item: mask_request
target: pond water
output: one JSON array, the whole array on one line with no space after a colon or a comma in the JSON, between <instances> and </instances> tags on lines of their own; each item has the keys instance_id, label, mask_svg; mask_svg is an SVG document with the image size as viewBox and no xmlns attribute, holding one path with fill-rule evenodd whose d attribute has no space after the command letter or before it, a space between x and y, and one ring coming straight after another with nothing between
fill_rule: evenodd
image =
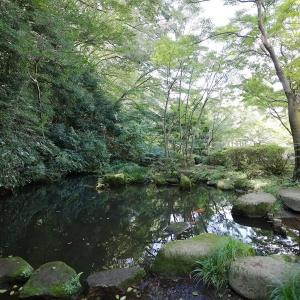
<instances>
[{"instance_id":1,"label":"pond water","mask_svg":"<svg viewBox=\"0 0 300 300\"><path fill-rule=\"evenodd\" d=\"M202 185L195 187L190 191L179 191L177 186L159 187L152 185L138 185L112 189L100 192L95 189L97 182L97 175L68 177L52 185L41 185L29 188L19 194L1 199L0 204L0 256L5 257L10 255L19 256L28 261L35 269L47 262L59 260L63 261L73 268L78 273L83 271L82 280L94 272L116 267L139 266L147 267L161 246L171 240L188 238L206 232L234 236L252 245L258 255L266 255L276 253L299 254L299 220L287 225L287 237L274 234L270 223L265 220L254 220L231 216L231 204L240 194L229 192L224 192ZM165 234L164 229L171 223L186 221L192 222L190 228L179 236ZM190 213L200 208L205 210L200 217L191 218Z\"/></svg>"}]
</instances>

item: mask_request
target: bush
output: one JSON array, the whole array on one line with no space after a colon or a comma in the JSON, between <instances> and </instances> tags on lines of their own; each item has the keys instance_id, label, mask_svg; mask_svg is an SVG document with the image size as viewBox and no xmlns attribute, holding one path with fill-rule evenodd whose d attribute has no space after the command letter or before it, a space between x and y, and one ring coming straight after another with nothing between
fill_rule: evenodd
<instances>
[{"instance_id":1,"label":"bush","mask_svg":"<svg viewBox=\"0 0 300 300\"><path fill-rule=\"evenodd\" d=\"M271 174L279 175L283 173L285 169L287 162L283 155L285 150L281 147L275 144L268 144L270 145L265 145L242 147L238 147L230 148L222 152L225 158L225 165L228 167L232 167L239 171L248 172L249 179L258 175L262 172L265 172Z\"/></svg>"},{"instance_id":2,"label":"bush","mask_svg":"<svg viewBox=\"0 0 300 300\"><path fill-rule=\"evenodd\" d=\"M211 156L206 157L206 163L210 165L218 165L225 166L226 164L226 158L224 154L224 151L218 151L211 154L209 155Z\"/></svg>"}]
</instances>

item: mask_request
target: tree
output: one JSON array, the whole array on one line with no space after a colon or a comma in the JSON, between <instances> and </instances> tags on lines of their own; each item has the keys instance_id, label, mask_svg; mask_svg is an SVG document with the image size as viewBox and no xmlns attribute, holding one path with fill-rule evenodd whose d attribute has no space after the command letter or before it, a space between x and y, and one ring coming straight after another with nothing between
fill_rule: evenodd
<instances>
[{"instance_id":1,"label":"tree","mask_svg":"<svg viewBox=\"0 0 300 300\"><path fill-rule=\"evenodd\" d=\"M249 0L229 1L232 3L252 3L256 9L256 19L249 15L239 13L236 20L243 24L243 31L234 22L228 30L223 31L224 34L241 38L245 41L245 45L248 49L243 48L244 52L255 53L259 56L272 62L273 69L282 87L287 101L289 122L292 136L295 154L294 179L300 179L300 88L300 80L299 73L300 65L299 48L300 44L298 24L300 15L299 8L296 1L291 0L279 1ZM260 66L264 67L263 60ZM256 21L256 28L253 26ZM237 51L242 49L235 49Z\"/></svg>"}]
</instances>

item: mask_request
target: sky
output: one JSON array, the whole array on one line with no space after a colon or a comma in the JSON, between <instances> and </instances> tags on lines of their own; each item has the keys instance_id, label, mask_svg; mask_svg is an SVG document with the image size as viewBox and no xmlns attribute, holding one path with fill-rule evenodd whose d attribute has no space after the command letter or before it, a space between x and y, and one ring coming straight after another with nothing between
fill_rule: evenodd
<instances>
[{"instance_id":1,"label":"sky","mask_svg":"<svg viewBox=\"0 0 300 300\"><path fill-rule=\"evenodd\" d=\"M230 18L234 17L235 11L240 8L239 6L223 5L223 1L221 0L213 0L205 2L204 3L203 1L202 6L204 10L206 18L211 18L216 26L220 26L225 25L227 24Z\"/></svg>"}]
</instances>

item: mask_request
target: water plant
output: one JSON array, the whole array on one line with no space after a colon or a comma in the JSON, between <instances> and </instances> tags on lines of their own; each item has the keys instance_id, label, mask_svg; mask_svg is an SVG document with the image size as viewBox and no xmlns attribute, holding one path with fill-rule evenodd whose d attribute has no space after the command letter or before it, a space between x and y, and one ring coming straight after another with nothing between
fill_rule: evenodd
<instances>
[{"instance_id":1,"label":"water plant","mask_svg":"<svg viewBox=\"0 0 300 300\"><path fill-rule=\"evenodd\" d=\"M223 287L227 284L229 267L231 262L240 257L250 256L254 255L254 250L248 245L237 239L232 237L228 237L227 239L221 240L214 250L208 257L202 258L195 261L198 266L193 272L193 276L197 283L198 284L201 280L206 285L211 285L215 288L216 292L220 291L222 287Z\"/></svg>"},{"instance_id":2,"label":"water plant","mask_svg":"<svg viewBox=\"0 0 300 300\"><path fill-rule=\"evenodd\" d=\"M270 294L269 299L272 300L299 300L300 290L300 272L299 272L294 276L289 281L284 283L280 282L272 291Z\"/></svg>"}]
</instances>

